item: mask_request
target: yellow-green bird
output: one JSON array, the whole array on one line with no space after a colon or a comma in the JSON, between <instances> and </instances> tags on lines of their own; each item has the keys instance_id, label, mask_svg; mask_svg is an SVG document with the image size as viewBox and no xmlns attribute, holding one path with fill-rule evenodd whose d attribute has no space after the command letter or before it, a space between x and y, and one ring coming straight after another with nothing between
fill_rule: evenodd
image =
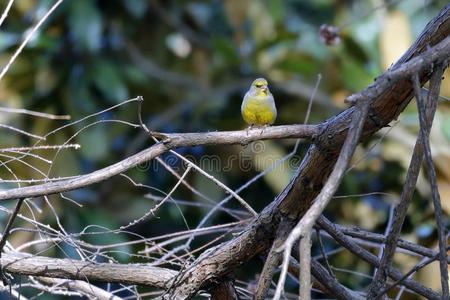
<instances>
[{"instance_id":1,"label":"yellow-green bird","mask_svg":"<svg viewBox=\"0 0 450 300\"><path fill-rule=\"evenodd\" d=\"M277 111L275 105L274 98L269 89L267 80L263 78L256 78L253 82L244 97L241 108L241 113L244 120L247 123L252 127L253 125L262 126L272 125L275 121L277 116Z\"/></svg>"}]
</instances>

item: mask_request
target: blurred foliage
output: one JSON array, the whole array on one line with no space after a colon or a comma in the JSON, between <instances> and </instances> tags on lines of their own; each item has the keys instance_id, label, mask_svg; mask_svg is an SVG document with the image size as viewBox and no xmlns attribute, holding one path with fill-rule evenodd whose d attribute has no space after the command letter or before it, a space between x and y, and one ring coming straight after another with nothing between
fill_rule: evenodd
<instances>
[{"instance_id":1,"label":"blurred foliage","mask_svg":"<svg viewBox=\"0 0 450 300\"><path fill-rule=\"evenodd\" d=\"M38 36L26 47L0 84L0 106L20 108L55 114L68 114L75 121L139 95L144 97L142 116L150 129L165 132L182 132L241 129L245 126L239 114L242 97L254 77L267 77L279 111L276 124L303 123L308 102L320 73L322 78L312 108L310 123L321 122L345 107L344 97L366 86L401 55L429 21L448 1L385 1L385 5L374 6L384 1L276 1L229 0L225 1L112 1L66 0L45 23ZM392 206L398 199L418 129L416 108L413 102L394 125L358 149L354 159L355 166L343 182L338 195L355 195L337 199L329 205L326 214L336 222L360 226L383 233ZM52 166L33 158L24 159L51 177L77 175L93 171L116 162L149 146L151 142L143 131L111 120L138 123L137 103L131 102L50 135L45 144L79 143L80 150L40 151L40 155L53 160ZM67 193L66 196L82 204L82 208L57 196L50 197L63 225L70 232L79 232L89 224L114 229L140 217L155 204L143 195L148 192L163 197L176 184L176 178L155 161L135 169L126 173L134 180L159 190L149 190L136 187L126 178L118 176L100 184ZM189 157L218 179L235 189L291 151L295 141L271 141L255 145L183 148L176 151ZM44 0L17 0L0 30L0 67L5 64L26 34L55 1ZM431 137L444 208L450 214L450 107L448 99L440 102ZM208 209L168 204L153 218L130 228L133 232L148 237L195 227ZM408 239L429 246L436 245L433 211L428 183L422 174L404 231ZM262 209L281 191L299 164L308 145L301 144L297 153L277 170L254 183L240 194L256 209ZM0 112L0 122L41 136L69 122ZM227 194L196 171L186 177L193 186L216 202ZM21 179L43 178L42 174L21 163L14 162L0 168L1 179L15 179L8 167ZM343 252L329 258L336 267L371 275L369 266ZM0 148L33 145L37 140L0 128ZM325 22L341 29L341 44L331 47L323 45L317 31ZM96 244L118 243L134 237L115 234L97 234L86 240ZM357 290L368 283L364 277L336 271L342 282ZM35 218L57 227L55 217L43 200L34 200L44 211ZM199 197L182 186L173 194L174 198L194 202ZM182 163L174 156L167 153L161 158L182 175ZM19 232L12 235L13 244L20 244L33 238L33 234ZM135 253L141 249L124 248L115 257L123 262L137 261L122 253ZM208 224L219 224L232 219L218 212ZM438 283L438 272L426 273L420 280ZM443 96L450 97L449 72L441 90ZM213 165L206 157L218 159L218 165ZM59 249L51 249L44 253L54 255ZM12 188L14 184L1 184L0 188ZM326 241L327 250L337 246ZM6 222L6 214L0 214L2 223ZM407 266L416 261L408 256ZM74 252L66 247L65 256ZM8 1L1 1L1 10ZM360 195L374 192L389 193Z\"/></svg>"}]
</instances>

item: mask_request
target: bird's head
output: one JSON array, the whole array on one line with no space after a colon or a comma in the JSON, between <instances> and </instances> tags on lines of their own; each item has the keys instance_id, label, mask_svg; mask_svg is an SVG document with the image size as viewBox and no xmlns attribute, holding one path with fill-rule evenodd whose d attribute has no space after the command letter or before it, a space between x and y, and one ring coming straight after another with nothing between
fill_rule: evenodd
<instances>
[{"instance_id":1,"label":"bird's head","mask_svg":"<svg viewBox=\"0 0 450 300\"><path fill-rule=\"evenodd\" d=\"M258 96L266 96L270 93L268 87L268 83L266 79L262 78L258 78L254 80L251 86L251 90L254 91L252 92Z\"/></svg>"}]
</instances>

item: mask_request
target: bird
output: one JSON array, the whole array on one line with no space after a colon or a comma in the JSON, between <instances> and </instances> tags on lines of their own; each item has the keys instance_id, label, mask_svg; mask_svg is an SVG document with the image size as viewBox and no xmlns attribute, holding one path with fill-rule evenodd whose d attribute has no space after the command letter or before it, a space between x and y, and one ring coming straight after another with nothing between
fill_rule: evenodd
<instances>
[{"instance_id":1,"label":"bird","mask_svg":"<svg viewBox=\"0 0 450 300\"><path fill-rule=\"evenodd\" d=\"M241 107L241 113L244 120L251 128L256 125L257 126L265 126L272 125L275 121L277 116L277 112L274 100L274 98L269 89L267 80L263 78L256 78L252 83L249 89L244 96L243 101Z\"/></svg>"}]
</instances>

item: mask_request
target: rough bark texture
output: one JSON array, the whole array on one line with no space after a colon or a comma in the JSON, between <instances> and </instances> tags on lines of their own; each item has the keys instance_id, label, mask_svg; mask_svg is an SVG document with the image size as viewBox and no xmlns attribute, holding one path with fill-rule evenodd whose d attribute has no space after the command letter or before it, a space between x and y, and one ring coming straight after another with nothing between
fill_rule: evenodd
<instances>
[{"instance_id":1,"label":"rough bark texture","mask_svg":"<svg viewBox=\"0 0 450 300\"><path fill-rule=\"evenodd\" d=\"M232 281L225 281L219 284L210 291L211 295L211 300L235 300L239 299L237 292Z\"/></svg>"},{"instance_id":2,"label":"rough bark texture","mask_svg":"<svg viewBox=\"0 0 450 300\"><path fill-rule=\"evenodd\" d=\"M0 261L3 269L7 272L25 275L40 276L83 280L107 282L116 282L126 284L138 284L167 288L166 283L178 273L168 269L155 267L151 267L145 264L122 264L96 263L66 259L60 259L14 253L3 253Z\"/></svg>"}]
</instances>

